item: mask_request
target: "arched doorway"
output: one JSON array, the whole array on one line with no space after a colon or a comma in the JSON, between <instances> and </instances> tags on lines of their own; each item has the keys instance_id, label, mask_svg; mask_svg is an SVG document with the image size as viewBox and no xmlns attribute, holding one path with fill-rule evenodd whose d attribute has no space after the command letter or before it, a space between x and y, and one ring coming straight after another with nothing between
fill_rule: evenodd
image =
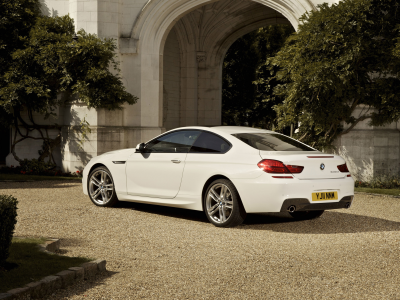
<instances>
[{"instance_id":1,"label":"arched doorway","mask_svg":"<svg viewBox=\"0 0 400 300\"><path fill-rule=\"evenodd\" d=\"M131 58L126 58L126 66L133 65L129 70L125 69L130 78L140 78L140 82L133 82L135 93L141 100L133 107L127 107L124 111L124 119L127 126L139 126L144 129L158 128L162 130L191 125L219 125L221 121L221 87L222 65L224 55L234 41L248 32L269 24L291 24L296 29L298 25L298 18L307 11L315 9L311 1L299 0L293 1L241 0L149 0L145 6L133 27L129 40L136 54ZM144 133L141 138L145 140Z\"/></svg>"},{"instance_id":2,"label":"arched doorway","mask_svg":"<svg viewBox=\"0 0 400 300\"><path fill-rule=\"evenodd\" d=\"M165 43L163 55L163 125L167 130L182 126L197 125L206 126L221 125L222 64L225 54L234 41L243 35L260 27L272 24L291 24L284 16L271 8L256 2L239 0L220 0L200 7L181 17L171 29Z\"/></svg>"}]
</instances>

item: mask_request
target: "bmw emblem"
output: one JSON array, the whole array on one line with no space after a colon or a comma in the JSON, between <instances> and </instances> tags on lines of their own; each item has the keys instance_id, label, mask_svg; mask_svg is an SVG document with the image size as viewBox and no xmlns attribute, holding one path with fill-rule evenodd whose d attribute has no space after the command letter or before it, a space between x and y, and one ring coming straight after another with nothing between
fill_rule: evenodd
<instances>
[{"instance_id":1,"label":"bmw emblem","mask_svg":"<svg viewBox=\"0 0 400 300\"><path fill-rule=\"evenodd\" d=\"M321 163L320 168L322 170L326 169L325 168L325 164L323 163Z\"/></svg>"}]
</instances>

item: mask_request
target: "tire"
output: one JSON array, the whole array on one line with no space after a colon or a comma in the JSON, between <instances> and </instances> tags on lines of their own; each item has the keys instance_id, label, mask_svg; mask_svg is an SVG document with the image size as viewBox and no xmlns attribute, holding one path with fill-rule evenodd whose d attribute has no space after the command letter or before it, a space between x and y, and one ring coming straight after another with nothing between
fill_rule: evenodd
<instances>
[{"instance_id":1,"label":"tire","mask_svg":"<svg viewBox=\"0 0 400 300\"><path fill-rule=\"evenodd\" d=\"M289 212L290 215L294 218L298 220L308 220L317 218L321 216L324 212L324 210L316 210L314 211L301 211Z\"/></svg>"},{"instance_id":2,"label":"tire","mask_svg":"<svg viewBox=\"0 0 400 300\"><path fill-rule=\"evenodd\" d=\"M111 207L118 203L118 199L116 195L113 179L111 173L104 165L95 169L89 174L88 181L88 193L91 200L95 205L103 207Z\"/></svg>"},{"instance_id":3,"label":"tire","mask_svg":"<svg viewBox=\"0 0 400 300\"><path fill-rule=\"evenodd\" d=\"M214 225L218 227L234 227L240 225L244 221L246 214L238 193L232 182L226 179L217 179L208 186L206 193L204 196L203 203L204 211L209 221Z\"/></svg>"}]
</instances>

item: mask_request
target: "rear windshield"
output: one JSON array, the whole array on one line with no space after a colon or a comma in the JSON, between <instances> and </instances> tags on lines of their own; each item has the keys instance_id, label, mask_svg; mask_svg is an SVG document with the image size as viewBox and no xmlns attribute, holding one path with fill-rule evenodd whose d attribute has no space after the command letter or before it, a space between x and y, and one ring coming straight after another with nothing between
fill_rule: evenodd
<instances>
[{"instance_id":1,"label":"rear windshield","mask_svg":"<svg viewBox=\"0 0 400 300\"><path fill-rule=\"evenodd\" d=\"M241 133L232 135L234 136L250 146L256 149L266 151L316 151L316 150L295 140L284 135L273 133Z\"/></svg>"}]
</instances>

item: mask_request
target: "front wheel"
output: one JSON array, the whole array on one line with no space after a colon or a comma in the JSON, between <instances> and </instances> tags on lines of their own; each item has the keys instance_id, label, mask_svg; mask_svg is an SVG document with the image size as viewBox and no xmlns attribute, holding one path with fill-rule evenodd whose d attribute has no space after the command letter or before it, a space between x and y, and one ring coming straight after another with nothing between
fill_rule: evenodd
<instances>
[{"instance_id":1,"label":"front wheel","mask_svg":"<svg viewBox=\"0 0 400 300\"><path fill-rule=\"evenodd\" d=\"M237 191L233 183L225 179L218 179L211 183L208 188L204 198L204 211L209 221L214 225L218 227L233 227L239 225L244 221L246 214Z\"/></svg>"},{"instance_id":2,"label":"front wheel","mask_svg":"<svg viewBox=\"0 0 400 300\"><path fill-rule=\"evenodd\" d=\"M102 166L95 169L89 174L88 181L88 190L89 196L92 202L97 206L110 207L114 206L118 201L118 199L116 195L114 186L113 179L109 170L106 167Z\"/></svg>"},{"instance_id":3,"label":"front wheel","mask_svg":"<svg viewBox=\"0 0 400 300\"><path fill-rule=\"evenodd\" d=\"M289 212L290 215L294 218L298 220L308 220L317 218L321 216L324 212L324 210L316 210L314 211L299 211Z\"/></svg>"}]
</instances>

